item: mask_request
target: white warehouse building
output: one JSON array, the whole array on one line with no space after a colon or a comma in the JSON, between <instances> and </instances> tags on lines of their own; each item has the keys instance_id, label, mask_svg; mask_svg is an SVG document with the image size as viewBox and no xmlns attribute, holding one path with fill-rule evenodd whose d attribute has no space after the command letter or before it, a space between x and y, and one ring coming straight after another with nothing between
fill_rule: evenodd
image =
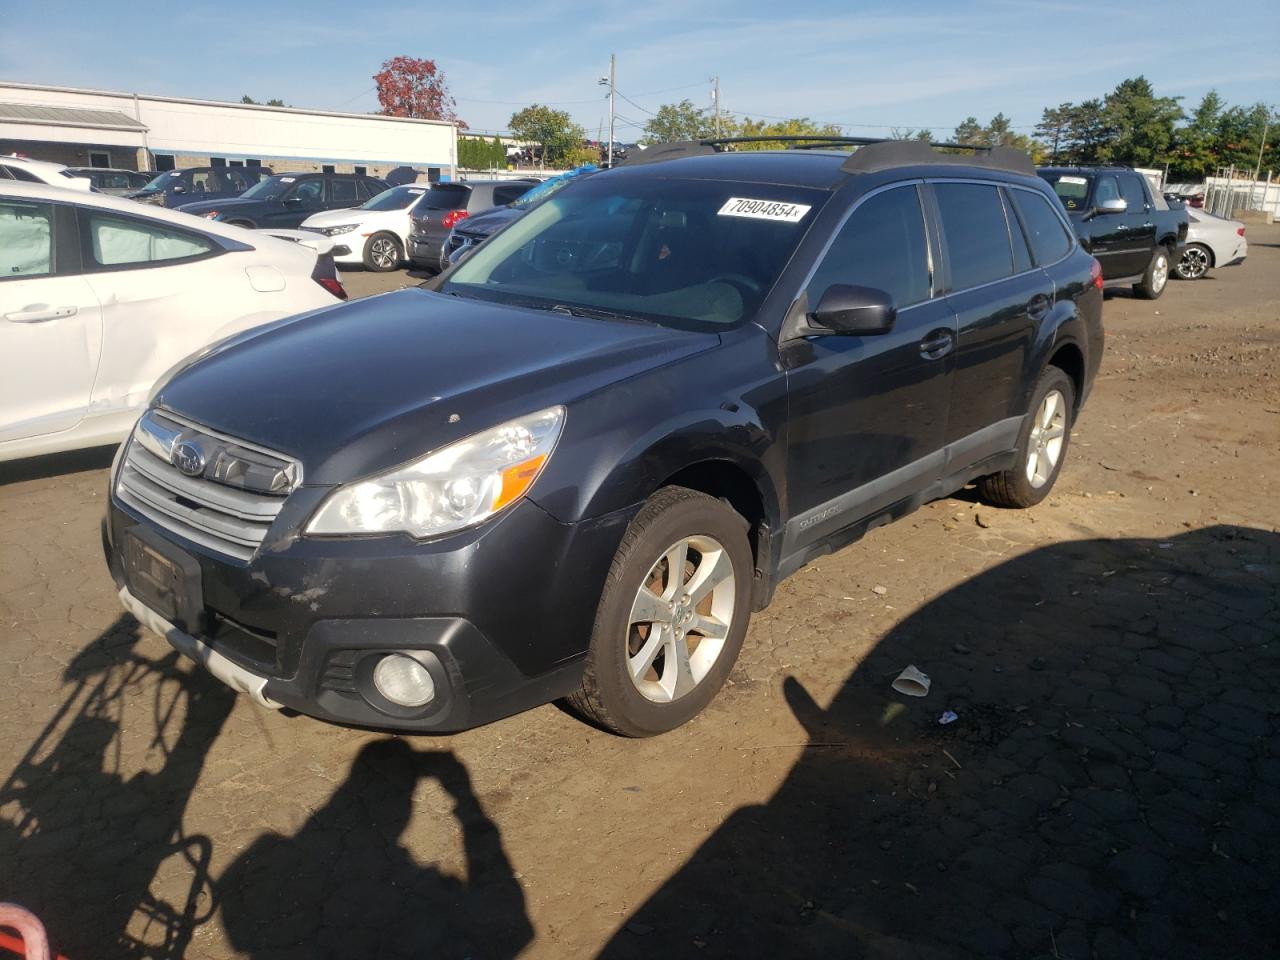
<instances>
[{"instance_id":1,"label":"white warehouse building","mask_svg":"<svg viewBox=\"0 0 1280 960\"><path fill-rule=\"evenodd\" d=\"M413 166L424 180L453 176L456 171L457 127L451 122L189 99L0 81L0 154L14 153L85 168L90 166L159 171L199 166L271 167L275 172L296 171L356 172L379 177L400 166Z\"/></svg>"}]
</instances>

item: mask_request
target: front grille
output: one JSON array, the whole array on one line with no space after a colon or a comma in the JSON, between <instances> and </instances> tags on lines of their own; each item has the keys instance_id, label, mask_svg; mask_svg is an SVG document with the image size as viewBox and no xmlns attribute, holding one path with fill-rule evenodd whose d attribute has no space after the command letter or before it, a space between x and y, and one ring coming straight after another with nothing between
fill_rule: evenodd
<instances>
[{"instance_id":1,"label":"front grille","mask_svg":"<svg viewBox=\"0 0 1280 960\"><path fill-rule=\"evenodd\" d=\"M153 410L146 413L136 427L119 470L115 491L120 501L159 526L212 550L247 562L254 555L290 493L301 480L301 466L294 460L220 435L166 413Z\"/></svg>"}]
</instances>

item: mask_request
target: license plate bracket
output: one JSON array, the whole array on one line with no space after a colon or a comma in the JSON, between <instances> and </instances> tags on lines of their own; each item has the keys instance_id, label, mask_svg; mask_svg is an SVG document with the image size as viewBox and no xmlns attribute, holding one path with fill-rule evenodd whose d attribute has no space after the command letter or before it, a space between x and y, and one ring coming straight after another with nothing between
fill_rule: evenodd
<instances>
[{"instance_id":1,"label":"license plate bracket","mask_svg":"<svg viewBox=\"0 0 1280 960\"><path fill-rule=\"evenodd\" d=\"M124 567L125 579L130 591L139 601L188 634L195 635L203 630L204 620L201 567L196 559L144 527L132 527L124 532Z\"/></svg>"}]
</instances>

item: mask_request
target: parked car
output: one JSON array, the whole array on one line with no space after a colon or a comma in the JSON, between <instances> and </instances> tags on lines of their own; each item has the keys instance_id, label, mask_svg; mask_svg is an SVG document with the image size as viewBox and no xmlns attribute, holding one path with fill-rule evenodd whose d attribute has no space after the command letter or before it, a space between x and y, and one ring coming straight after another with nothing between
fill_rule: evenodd
<instances>
[{"instance_id":1,"label":"parked car","mask_svg":"<svg viewBox=\"0 0 1280 960\"><path fill-rule=\"evenodd\" d=\"M445 267L445 244L450 231L460 221L476 214L513 201L539 182L537 178L432 183L427 195L413 207L408 249L409 259L414 266L435 272Z\"/></svg>"},{"instance_id":2,"label":"parked car","mask_svg":"<svg viewBox=\"0 0 1280 960\"><path fill-rule=\"evenodd\" d=\"M1188 211L1189 227L1186 245L1174 268L1174 275L1180 279L1189 280L1202 278L1212 267L1229 266L1243 263L1247 256L1246 228L1242 222L1219 217L1200 209Z\"/></svg>"},{"instance_id":3,"label":"parked car","mask_svg":"<svg viewBox=\"0 0 1280 960\"><path fill-rule=\"evenodd\" d=\"M179 214L96 193L73 194L59 187L0 181L0 460L117 442L125 436L144 407L155 380L184 357L228 335L290 315L338 303L344 294L331 260L306 247L219 224L203 224Z\"/></svg>"},{"instance_id":4,"label":"parked car","mask_svg":"<svg viewBox=\"0 0 1280 960\"><path fill-rule=\"evenodd\" d=\"M155 173L112 168L77 167L67 169L71 175L88 179L96 191L115 196L125 196L145 187L154 177Z\"/></svg>"},{"instance_id":5,"label":"parked car","mask_svg":"<svg viewBox=\"0 0 1280 960\"><path fill-rule=\"evenodd\" d=\"M126 196L137 201L175 208L198 201L230 199L238 196L272 174L271 168L262 167L197 167L168 171L158 174L141 189Z\"/></svg>"},{"instance_id":6,"label":"parked car","mask_svg":"<svg viewBox=\"0 0 1280 960\"><path fill-rule=\"evenodd\" d=\"M248 228L298 227L309 217L321 211L353 207L388 189L382 180L356 174L292 173L268 177L237 198L184 204L179 208L183 212Z\"/></svg>"},{"instance_id":7,"label":"parked car","mask_svg":"<svg viewBox=\"0 0 1280 960\"><path fill-rule=\"evenodd\" d=\"M1172 209L1160 194L1153 194L1145 176L1126 166L1041 167L1038 174L1055 189L1086 251L1092 253L1101 264L1105 286L1131 286L1136 296L1153 301L1164 292L1172 265L1179 261L1186 238L1188 221L1185 208Z\"/></svg>"},{"instance_id":8,"label":"parked car","mask_svg":"<svg viewBox=\"0 0 1280 960\"><path fill-rule=\"evenodd\" d=\"M429 184L411 184L388 188L357 207L326 211L312 215L302 222L301 228L333 238L337 244L334 255L337 262L344 265L361 265L372 271L385 272L398 268L404 259L410 227L410 208L426 194Z\"/></svg>"},{"instance_id":9,"label":"parked car","mask_svg":"<svg viewBox=\"0 0 1280 960\"><path fill-rule=\"evenodd\" d=\"M52 186L88 191L93 188L89 179L74 174L65 165L44 161L35 160L15 155L0 156L0 186L4 186L13 181L46 184Z\"/></svg>"},{"instance_id":10,"label":"parked car","mask_svg":"<svg viewBox=\"0 0 1280 960\"><path fill-rule=\"evenodd\" d=\"M667 145L664 162L632 162L568 185L437 280L243 336L188 364L161 385L112 474L105 551L126 610L255 702L348 724L431 732L471 727L563 696L595 722L626 735L654 735L688 721L710 701L733 667L752 612L767 606L779 581L867 531L976 480L980 495L1001 506L1030 507L1051 491L1103 353L1101 270L1076 240L1057 200L1023 153L995 147L962 164L913 141L834 151L713 152L707 144ZM151 472L168 485L149 501Z\"/></svg>"},{"instance_id":11,"label":"parked car","mask_svg":"<svg viewBox=\"0 0 1280 960\"><path fill-rule=\"evenodd\" d=\"M459 221L449 232L445 245L444 266L451 266L465 257L478 245L498 230L521 217L538 203L548 198L574 180L599 170L595 165L588 164L532 186L517 198L508 203Z\"/></svg>"}]
</instances>

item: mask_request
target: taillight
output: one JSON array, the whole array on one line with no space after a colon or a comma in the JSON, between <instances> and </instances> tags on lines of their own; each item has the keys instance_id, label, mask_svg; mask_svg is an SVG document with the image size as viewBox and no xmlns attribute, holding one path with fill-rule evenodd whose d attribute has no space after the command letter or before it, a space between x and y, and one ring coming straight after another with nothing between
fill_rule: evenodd
<instances>
[{"instance_id":1,"label":"taillight","mask_svg":"<svg viewBox=\"0 0 1280 960\"><path fill-rule=\"evenodd\" d=\"M1091 279L1094 286L1101 291L1104 285L1102 270L1100 263L1095 257L1091 262Z\"/></svg>"},{"instance_id":2,"label":"taillight","mask_svg":"<svg viewBox=\"0 0 1280 960\"><path fill-rule=\"evenodd\" d=\"M339 278L334 260L330 253L318 255L311 277L316 282L332 295L341 300L346 300L348 296Z\"/></svg>"},{"instance_id":3,"label":"taillight","mask_svg":"<svg viewBox=\"0 0 1280 960\"><path fill-rule=\"evenodd\" d=\"M444 229L452 229L458 222L469 217L469 213L464 210L454 210L445 214L441 222Z\"/></svg>"},{"instance_id":4,"label":"taillight","mask_svg":"<svg viewBox=\"0 0 1280 960\"><path fill-rule=\"evenodd\" d=\"M1244 237L1246 233L1246 229L1244 226L1240 226L1236 231L1238 236Z\"/></svg>"}]
</instances>

